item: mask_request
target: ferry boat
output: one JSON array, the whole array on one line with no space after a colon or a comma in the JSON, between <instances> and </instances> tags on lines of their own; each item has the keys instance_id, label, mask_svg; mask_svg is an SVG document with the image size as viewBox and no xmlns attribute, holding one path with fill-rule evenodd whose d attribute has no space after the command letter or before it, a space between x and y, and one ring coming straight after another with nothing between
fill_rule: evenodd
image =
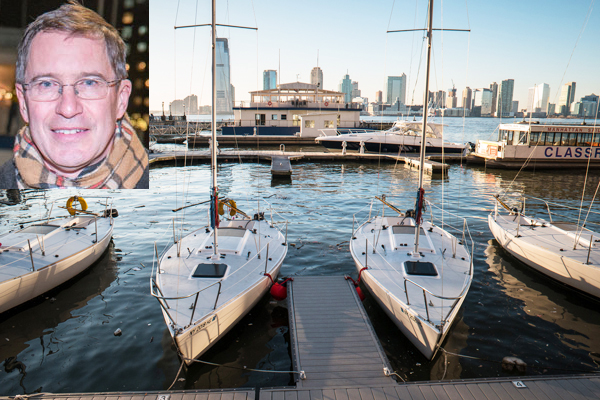
<instances>
[{"instance_id":1,"label":"ferry boat","mask_svg":"<svg viewBox=\"0 0 600 400\"><path fill-rule=\"evenodd\" d=\"M497 141L478 140L474 150L467 158L468 164L484 164L488 167L493 168L517 169L524 168L530 169L549 168L584 168L588 166L593 167L600 167L600 127L595 126L568 124L544 124L537 122L524 122L509 124L500 124Z\"/></svg>"},{"instance_id":2,"label":"ferry boat","mask_svg":"<svg viewBox=\"0 0 600 400\"><path fill-rule=\"evenodd\" d=\"M421 147L421 139L422 121L412 121L400 120L394 122L393 126L388 130L355 132L341 133L336 131L334 135L323 134L323 136L318 137L314 140L327 148L355 150L374 152L390 152L394 153L403 152L419 152ZM467 149L467 145L458 143L454 143L443 141L442 135L443 125L438 123L428 122L426 128L425 145L428 153L462 153Z\"/></svg>"},{"instance_id":3,"label":"ferry boat","mask_svg":"<svg viewBox=\"0 0 600 400\"><path fill-rule=\"evenodd\" d=\"M360 120L361 104L344 102L345 93L320 89L317 85L299 82L281 84L275 89L256 91L250 92L251 100L248 106L233 107L234 119L233 124L227 124L221 128L222 135L258 135L318 137L321 129L354 129L360 127Z\"/></svg>"}]
</instances>

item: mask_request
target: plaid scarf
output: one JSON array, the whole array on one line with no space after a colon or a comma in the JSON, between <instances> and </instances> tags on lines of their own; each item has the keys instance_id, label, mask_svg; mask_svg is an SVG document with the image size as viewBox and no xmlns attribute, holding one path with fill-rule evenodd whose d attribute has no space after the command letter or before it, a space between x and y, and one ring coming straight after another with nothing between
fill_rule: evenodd
<instances>
[{"instance_id":1,"label":"plaid scarf","mask_svg":"<svg viewBox=\"0 0 600 400\"><path fill-rule=\"evenodd\" d=\"M45 189L74 187L90 189L131 189L135 187L148 165L148 157L145 149L136 134L127 117L116 123L115 136L112 151L105 159L95 164L85 167L76 178L67 178L47 169L44 164L43 159L34 143L28 126L23 127L16 136L14 150L14 159L16 167L17 183L20 189L33 188Z\"/></svg>"}]
</instances>

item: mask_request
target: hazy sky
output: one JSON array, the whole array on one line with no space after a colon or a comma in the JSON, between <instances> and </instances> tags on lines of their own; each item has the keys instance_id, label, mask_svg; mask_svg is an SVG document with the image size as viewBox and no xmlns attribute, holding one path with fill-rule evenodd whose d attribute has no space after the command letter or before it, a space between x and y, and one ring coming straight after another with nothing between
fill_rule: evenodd
<instances>
[{"instance_id":1,"label":"hazy sky","mask_svg":"<svg viewBox=\"0 0 600 400\"><path fill-rule=\"evenodd\" d=\"M376 91L381 90L385 99L385 77L406 74L408 80L407 103L422 104L425 66L423 32L385 33L389 30L426 28L427 1L359 0L228 0L217 0L217 23L259 28L254 30L217 27L217 37L229 38L232 83L235 87L236 103L250 100L249 91L262 90L262 72L267 69L278 70L279 83L310 82L310 70L318 64L324 74L324 89L335 90L346 73L358 84L363 96L374 102ZM594 0L498 1L479 0L470 2L447 0L434 3L434 28L471 29L470 33L436 31L434 35L430 90L447 90L454 85L458 90L459 104L463 88L488 88L490 83L510 79L515 80L514 99L519 101L519 109L525 108L529 87L546 82L550 87L550 103L557 103L563 84L576 81L576 100L591 93L600 94L600 9L594 9ZM211 0L150 0L150 110L160 110L163 101L167 113L169 102L195 93L199 98L199 105L211 105L210 27L174 29L176 25L209 24L211 20Z\"/></svg>"}]
</instances>

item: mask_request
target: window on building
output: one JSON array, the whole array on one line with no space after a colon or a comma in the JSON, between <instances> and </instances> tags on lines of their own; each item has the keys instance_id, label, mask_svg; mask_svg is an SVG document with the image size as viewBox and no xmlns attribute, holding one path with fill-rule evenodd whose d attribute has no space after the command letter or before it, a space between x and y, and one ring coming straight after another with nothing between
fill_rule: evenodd
<instances>
[{"instance_id":1,"label":"window on building","mask_svg":"<svg viewBox=\"0 0 600 400\"><path fill-rule=\"evenodd\" d=\"M293 117L293 126L296 127L300 127L300 116L296 114L294 114Z\"/></svg>"},{"instance_id":2,"label":"window on building","mask_svg":"<svg viewBox=\"0 0 600 400\"><path fill-rule=\"evenodd\" d=\"M315 123L314 120L305 120L304 123L304 127L307 128L313 128L315 127Z\"/></svg>"},{"instance_id":3,"label":"window on building","mask_svg":"<svg viewBox=\"0 0 600 400\"><path fill-rule=\"evenodd\" d=\"M271 117L271 119L275 121L278 120L278 115L276 114L272 114Z\"/></svg>"},{"instance_id":4,"label":"window on building","mask_svg":"<svg viewBox=\"0 0 600 400\"><path fill-rule=\"evenodd\" d=\"M255 114L255 125L259 126L264 125L265 125L265 114Z\"/></svg>"},{"instance_id":5,"label":"window on building","mask_svg":"<svg viewBox=\"0 0 600 400\"><path fill-rule=\"evenodd\" d=\"M281 120L287 120L287 115L286 114L282 114L281 116Z\"/></svg>"},{"instance_id":6,"label":"window on building","mask_svg":"<svg viewBox=\"0 0 600 400\"><path fill-rule=\"evenodd\" d=\"M324 122L324 128L334 128L334 121L326 120Z\"/></svg>"}]
</instances>

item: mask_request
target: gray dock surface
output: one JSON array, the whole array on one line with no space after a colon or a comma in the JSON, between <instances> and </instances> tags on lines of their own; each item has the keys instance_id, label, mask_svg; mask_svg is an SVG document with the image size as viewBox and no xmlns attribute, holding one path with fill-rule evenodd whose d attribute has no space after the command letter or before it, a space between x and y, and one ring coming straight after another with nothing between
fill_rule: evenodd
<instances>
[{"instance_id":1,"label":"gray dock surface","mask_svg":"<svg viewBox=\"0 0 600 400\"><path fill-rule=\"evenodd\" d=\"M292 355L296 371L304 371L305 379L299 379L296 374L296 384L298 388L319 389L341 387L356 387L374 385L383 387L397 384L393 378L385 375L384 369L391 370L389 362L385 356L352 282L341 276L301 276L288 283L288 301Z\"/></svg>"},{"instance_id":2,"label":"gray dock surface","mask_svg":"<svg viewBox=\"0 0 600 400\"><path fill-rule=\"evenodd\" d=\"M340 151L289 151L267 150L224 150L219 152L217 157L220 163L225 162L235 162L246 161L250 162L265 161L270 162L273 157L286 157L293 161L316 161L321 162L325 161L370 162L403 163L409 167L419 168L419 154L400 155L389 153L380 154L370 153L348 152L344 154ZM188 151L178 151L155 153L149 155L150 164L155 165L180 161L210 163L211 153L207 150L192 150ZM424 171L430 174L436 174L447 173L449 167L448 164L437 161L442 159L441 155L431 155L424 161ZM450 156L446 155L443 161L460 161L461 157L456 155Z\"/></svg>"}]
</instances>

